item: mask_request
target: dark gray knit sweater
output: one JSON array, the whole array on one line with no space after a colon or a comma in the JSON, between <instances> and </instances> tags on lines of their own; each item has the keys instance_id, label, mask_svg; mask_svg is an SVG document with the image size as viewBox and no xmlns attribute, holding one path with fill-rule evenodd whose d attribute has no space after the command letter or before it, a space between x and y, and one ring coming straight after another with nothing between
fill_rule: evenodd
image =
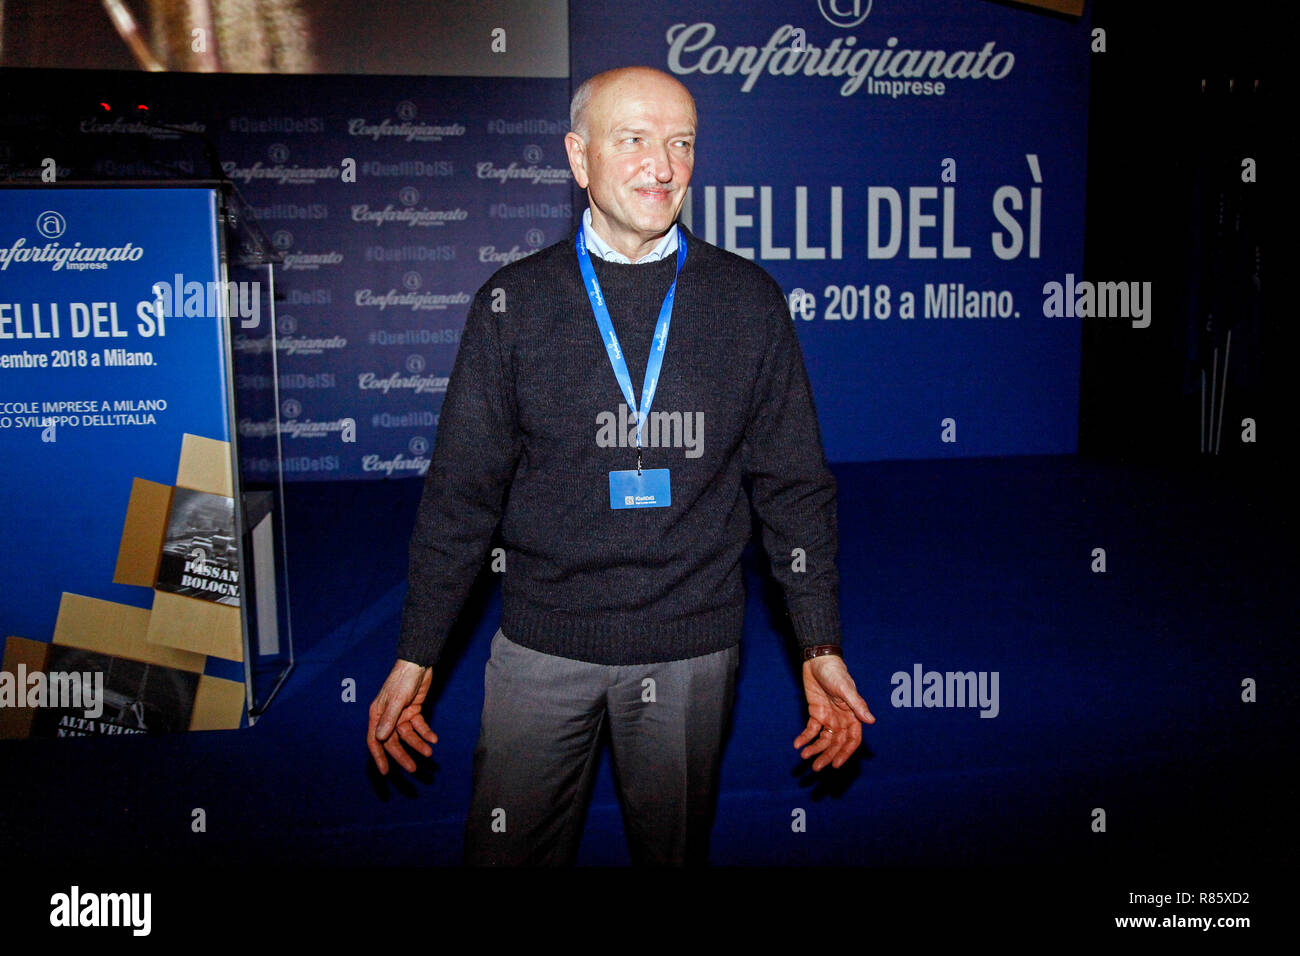
<instances>
[{"instance_id":1,"label":"dark gray knit sweater","mask_svg":"<svg viewBox=\"0 0 1300 956\"><path fill-rule=\"evenodd\" d=\"M774 575L782 586L798 644L839 643L836 484L826 464L809 384L784 296L776 282L757 265L686 233L688 254L678 285L661 375L650 414L681 413L644 433L643 467L671 469L671 507L611 510L608 473L636 467L635 438L620 448L597 443L602 420L636 431L606 354L580 275L571 232L567 239L501 269L480 289L471 305L442 410L410 547L409 581L397 657L425 665L434 663L480 569L499 520L505 547L502 629L512 641L546 653L603 664L655 663L711 653L740 641L745 597L739 560L752 528L741 473L752 477L752 499ZM658 312L675 270L675 255L658 262L632 265L593 260L638 400ZM686 419L704 427L687 448Z\"/></svg>"}]
</instances>

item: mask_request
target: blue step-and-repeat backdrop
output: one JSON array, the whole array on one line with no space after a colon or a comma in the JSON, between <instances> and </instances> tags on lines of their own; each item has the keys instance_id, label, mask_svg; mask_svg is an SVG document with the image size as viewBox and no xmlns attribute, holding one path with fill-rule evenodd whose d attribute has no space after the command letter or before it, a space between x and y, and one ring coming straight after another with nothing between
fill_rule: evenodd
<instances>
[{"instance_id":1,"label":"blue step-and-repeat backdrop","mask_svg":"<svg viewBox=\"0 0 1300 956\"><path fill-rule=\"evenodd\" d=\"M280 408L285 479L418 477L427 469L436 436L438 417L472 295L497 269L563 238L574 220L572 181L564 151L569 89L568 81L535 79L381 77L211 77L211 111L202 123L219 147L225 172L238 186L285 263L276 268ZM256 376L236 382L241 390L270 387ZM240 421L241 433L258 434L265 422ZM242 104L234 111L216 104Z\"/></svg>"},{"instance_id":2,"label":"blue step-and-repeat backdrop","mask_svg":"<svg viewBox=\"0 0 1300 956\"><path fill-rule=\"evenodd\" d=\"M133 75L132 84L153 83L150 116L209 138L286 263L277 269L278 363L285 477L289 480L418 477L428 466L445 391L472 294L500 267L563 238L584 209L562 149L571 91L584 78L611 67L644 63L677 75L695 96L701 121L696 166L683 220L698 236L760 262L786 290L812 382L828 458L833 461L1066 453L1077 450L1081 320L1044 316L1044 286L1082 272L1089 20L965 0L755 0L746 3L676 2L628 12L612 0L574 0L570 5L570 78L295 75ZM170 172L204 176L198 137L107 116L82 122L83 139L103 145L94 174L156 176L156 165L122 156L125 139L182 156ZM240 378L241 389L270 388L262 371ZM244 437L265 436L267 421L240 421Z\"/></svg>"},{"instance_id":3,"label":"blue step-and-repeat backdrop","mask_svg":"<svg viewBox=\"0 0 1300 956\"><path fill-rule=\"evenodd\" d=\"M760 262L790 295L829 457L833 461L1076 452L1081 330L1077 319L1044 317L1044 283L1080 275L1083 257L1089 36L1088 21L963 0L758 0L746 3L680 2L650 6L630 16L613 0L571 0L571 66L576 79L626 64L646 64L677 75L696 99L700 128L686 222L699 236Z\"/></svg>"}]
</instances>

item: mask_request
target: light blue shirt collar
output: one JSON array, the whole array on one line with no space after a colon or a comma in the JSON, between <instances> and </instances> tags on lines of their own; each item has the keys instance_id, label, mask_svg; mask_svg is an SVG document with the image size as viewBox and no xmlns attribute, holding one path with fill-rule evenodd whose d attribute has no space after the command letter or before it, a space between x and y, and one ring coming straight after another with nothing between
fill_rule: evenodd
<instances>
[{"instance_id":1,"label":"light blue shirt collar","mask_svg":"<svg viewBox=\"0 0 1300 956\"><path fill-rule=\"evenodd\" d=\"M582 223L584 234L584 240L589 252L607 261L625 264L633 264L631 259L614 249L597 234L592 225L591 211L588 207L583 214ZM642 264L654 262L676 253L678 242L678 231L675 224L652 250L643 257L637 260L635 264Z\"/></svg>"}]
</instances>

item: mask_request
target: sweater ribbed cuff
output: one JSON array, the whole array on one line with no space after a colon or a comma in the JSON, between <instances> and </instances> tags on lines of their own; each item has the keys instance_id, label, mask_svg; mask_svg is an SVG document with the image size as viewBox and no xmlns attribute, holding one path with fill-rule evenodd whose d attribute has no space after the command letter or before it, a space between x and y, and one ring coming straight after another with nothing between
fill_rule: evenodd
<instances>
[{"instance_id":1,"label":"sweater ribbed cuff","mask_svg":"<svg viewBox=\"0 0 1300 956\"><path fill-rule=\"evenodd\" d=\"M823 644L841 645L841 624L838 609L833 605L822 608L812 608L790 613L798 645L802 648Z\"/></svg>"},{"instance_id":2,"label":"sweater ribbed cuff","mask_svg":"<svg viewBox=\"0 0 1300 956\"><path fill-rule=\"evenodd\" d=\"M404 611L401 630L397 644L396 655L398 659L411 661L422 666L434 666L447 639L448 625L435 625L428 622L429 615L421 613L419 609L408 604Z\"/></svg>"}]
</instances>

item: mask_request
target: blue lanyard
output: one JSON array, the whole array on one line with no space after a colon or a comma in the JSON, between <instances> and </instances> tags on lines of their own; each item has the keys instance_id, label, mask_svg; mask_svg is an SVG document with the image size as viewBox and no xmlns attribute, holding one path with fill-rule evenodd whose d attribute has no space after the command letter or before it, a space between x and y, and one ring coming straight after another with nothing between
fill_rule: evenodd
<instances>
[{"instance_id":1,"label":"blue lanyard","mask_svg":"<svg viewBox=\"0 0 1300 956\"><path fill-rule=\"evenodd\" d=\"M628 369L584 241L584 227L578 226L575 242L577 255L586 290L612 367L629 407L636 416L637 428L638 471L640 467L640 449L642 445L642 434L657 386L669 329L677 280L686 258L686 244L684 236L679 228L675 276L661 307L644 380L641 405L636 404Z\"/></svg>"}]
</instances>

